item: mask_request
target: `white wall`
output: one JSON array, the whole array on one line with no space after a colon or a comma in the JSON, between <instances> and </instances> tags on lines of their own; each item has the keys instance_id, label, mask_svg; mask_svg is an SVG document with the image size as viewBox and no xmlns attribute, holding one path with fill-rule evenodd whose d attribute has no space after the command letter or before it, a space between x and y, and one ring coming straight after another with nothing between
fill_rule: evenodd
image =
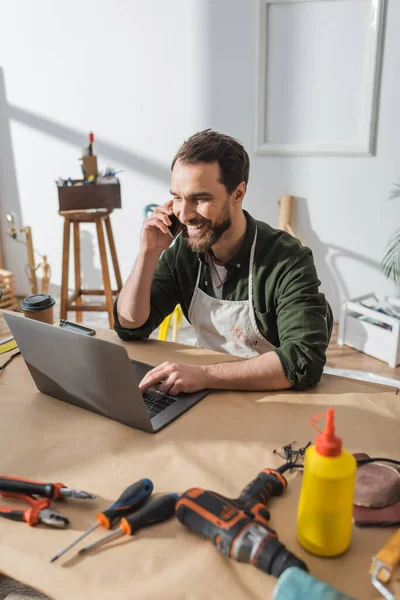
<instances>
[{"instance_id":1,"label":"white wall","mask_svg":"<svg viewBox=\"0 0 400 600\"><path fill-rule=\"evenodd\" d=\"M400 39L398 35L400 24L400 1L388 0L387 20L378 126L377 156L361 158L345 157L273 157L252 155L252 171L247 202L251 213L272 223L277 223L276 199L284 192L298 197L294 228L303 241L313 249L319 275L337 318L339 301L375 290L398 295L400 287L384 279L379 266L388 237L395 228L400 226L400 199L396 202L387 199L393 184L400 176ZM247 148L254 148L255 65L256 55L256 2L223 0L209 3L209 38L210 76L209 125L227 131L240 138Z\"/></svg>"},{"instance_id":2,"label":"white wall","mask_svg":"<svg viewBox=\"0 0 400 600\"><path fill-rule=\"evenodd\" d=\"M60 287L61 279L62 219L58 214L58 201L55 181L56 177L81 177L79 157L89 131L94 130L100 169L108 165L125 170L121 174L123 210L115 212L112 218L121 268L124 278L128 275L136 255L143 207L150 202L163 202L169 198L170 160L185 136L201 127L204 121L203 83L205 67L202 57L203 31L201 8L197 0L182 0L142 2L129 0L112 2L88 0L71 0L67 3L55 3L51 0L24 1L3 4L0 22L0 53L6 88L18 185L19 199L23 222L32 226L35 244L39 252L47 254L52 267L52 281ZM83 260L84 284L93 285L99 277L99 259L91 255L93 226L88 225L82 246L86 252ZM19 292L28 292L22 264L17 265L14 254L15 243L6 240L6 265L18 274ZM1 204L5 205L13 191L0 183ZM0 142L0 156L8 152L4 137Z\"/></svg>"},{"instance_id":3,"label":"white wall","mask_svg":"<svg viewBox=\"0 0 400 600\"><path fill-rule=\"evenodd\" d=\"M52 283L60 285L62 229L54 180L57 176L80 176L78 157L90 128L96 135L100 167L109 164L122 169L123 210L114 212L113 224L123 277L128 275L136 253L143 205L168 199L169 166L172 155L186 137L200 128L213 127L242 139L252 158L251 181L245 205L256 217L276 225L278 210L276 200L283 192L298 196L294 227L304 242L312 247L324 289L337 312L340 300L377 289L394 294L399 289L381 275L379 265L388 237L400 223L400 202L387 200L393 182L400 176L400 37L400 1L389 0L378 127L377 156L368 158L270 157L253 155L254 135L257 0L160 0L70 1L62 6L49 0L22 0L2 6L0 29L0 65L4 70L18 187L5 184L0 170L0 208L4 222L4 206L19 203L24 223L32 226L37 250L48 255L53 271ZM91 252L92 231L88 225L84 240L84 284L92 285L99 281L99 261ZM10 239L5 246L8 268L17 271L20 257ZM8 146L4 123L0 130L0 154L2 163ZM18 282L21 293L28 291L20 268Z\"/></svg>"}]
</instances>

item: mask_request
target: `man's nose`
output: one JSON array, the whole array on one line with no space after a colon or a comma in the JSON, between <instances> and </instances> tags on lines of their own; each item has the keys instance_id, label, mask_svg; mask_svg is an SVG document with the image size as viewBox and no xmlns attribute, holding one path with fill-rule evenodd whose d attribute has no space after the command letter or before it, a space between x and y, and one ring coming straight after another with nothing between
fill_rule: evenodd
<instances>
[{"instance_id":1,"label":"man's nose","mask_svg":"<svg viewBox=\"0 0 400 600\"><path fill-rule=\"evenodd\" d=\"M191 202L183 200L180 205L179 214L177 210L177 215L182 223L187 223L196 218L197 213L195 205Z\"/></svg>"}]
</instances>

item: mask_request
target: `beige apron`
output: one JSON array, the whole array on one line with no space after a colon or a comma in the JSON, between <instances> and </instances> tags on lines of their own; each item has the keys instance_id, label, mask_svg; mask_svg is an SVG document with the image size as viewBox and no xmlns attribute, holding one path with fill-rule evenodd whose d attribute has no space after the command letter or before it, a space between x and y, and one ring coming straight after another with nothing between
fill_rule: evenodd
<instances>
[{"instance_id":1,"label":"beige apron","mask_svg":"<svg viewBox=\"0 0 400 600\"><path fill-rule=\"evenodd\" d=\"M208 295L199 288L199 284L201 273L201 262L200 262L195 289L188 312L189 319L197 334L197 344L202 348L220 351L245 358L251 358L275 349L273 345L261 334L257 326L252 298L253 286L253 266L257 235L256 231L250 254L248 294L248 300L242 301L229 301L215 298Z\"/></svg>"}]
</instances>

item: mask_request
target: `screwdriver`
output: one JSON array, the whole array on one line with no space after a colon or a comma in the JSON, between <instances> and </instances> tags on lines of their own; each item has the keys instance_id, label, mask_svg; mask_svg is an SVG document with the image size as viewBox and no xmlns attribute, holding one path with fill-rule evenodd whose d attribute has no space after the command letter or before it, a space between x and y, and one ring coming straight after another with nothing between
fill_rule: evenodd
<instances>
[{"instance_id":1,"label":"screwdriver","mask_svg":"<svg viewBox=\"0 0 400 600\"><path fill-rule=\"evenodd\" d=\"M107 535L87 546L79 550L78 554L85 553L96 547L105 543L109 540L122 534L132 535L141 528L160 522L167 520L174 515L177 501L179 497L177 494L172 493L154 498L143 507L128 517L121 519L119 529Z\"/></svg>"},{"instance_id":2,"label":"screwdriver","mask_svg":"<svg viewBox=\"0 0 400 600\"><path fill-rule=\"evenodd\" d=\"M133 511L136 506L151 495L153 488L153 484L151 480L147 479L141 479L125 489L116 502L115 502L108 508L102 512L99 512L96 516L97 523L86 531L58 554L52 558L50 562L54 562L56 560L99 526L109 529L117 520Z\"/></svg>"},{"instance_id":3,"label":"screwdriver","mask_svg":"<svg viewBox=\"0 0 400 600\"><path fill-rule=\"evenodd\" d=\"M85 491L68 488L63 483L46 483L7 476L0 476L0 491L33 495L31 494L42 496L51 499L57 499L63 497L70 497L80 499L95 499L96 496Z\"/></svg>"}]
</instances>

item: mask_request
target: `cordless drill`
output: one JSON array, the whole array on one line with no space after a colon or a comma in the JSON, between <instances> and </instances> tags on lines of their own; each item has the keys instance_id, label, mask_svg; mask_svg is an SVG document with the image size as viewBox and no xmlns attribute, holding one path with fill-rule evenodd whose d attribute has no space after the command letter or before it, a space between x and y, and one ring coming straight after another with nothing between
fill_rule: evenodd
<instances>
[{"instance_id":1,"label":"cordless drill","mask_svg":"<svg viewBox=\"0 0 400 600\"><path fill-rule=\"evenodd\" d=\"M237 499L229 499L215 492L194 488L187 490L179 499L176 506L176 515L179 521L191 531L211 541L221 553L238 561L252 564L266 573L279 577L287 568L295 566L307 571L306 565L289 551L278 539L277 533L269 527L270 515L265 503L269 497L281 495L288 485L286 479L275 470L265 469L250 483L245 487Z\"/></svg>"}]
</instances>

